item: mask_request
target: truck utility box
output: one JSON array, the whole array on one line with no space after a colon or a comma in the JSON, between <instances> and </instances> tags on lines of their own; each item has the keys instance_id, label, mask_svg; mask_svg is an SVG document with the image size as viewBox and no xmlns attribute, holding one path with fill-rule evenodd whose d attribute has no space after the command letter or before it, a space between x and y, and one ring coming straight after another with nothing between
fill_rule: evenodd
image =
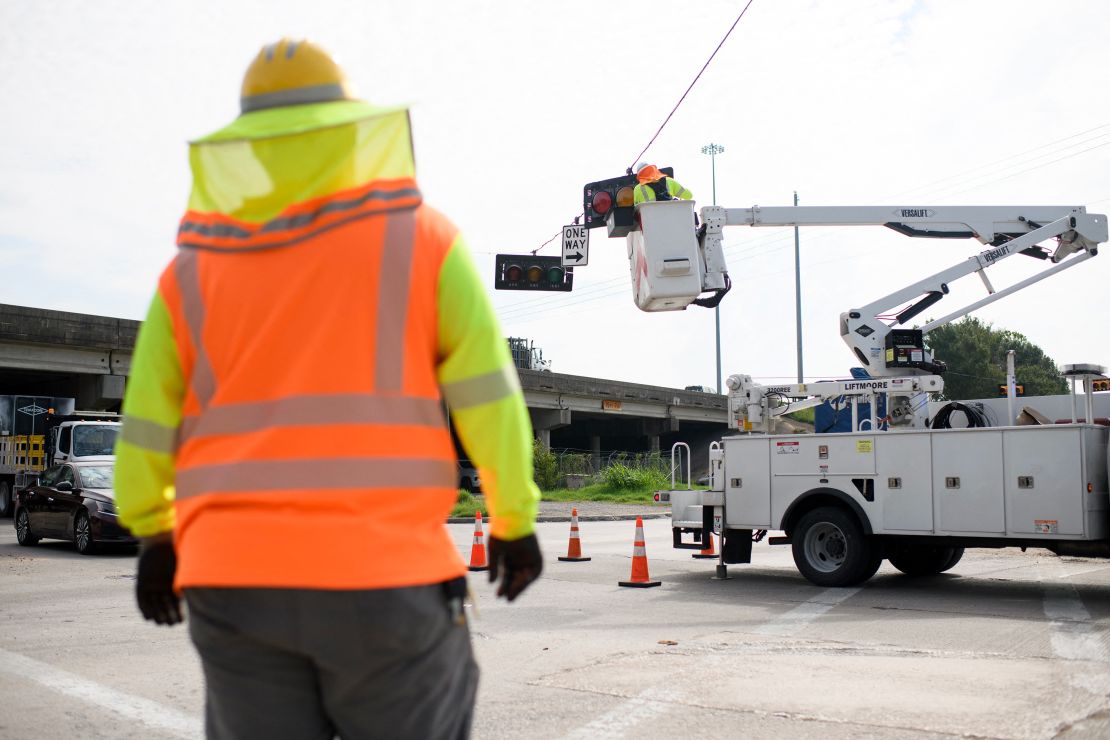
<instances>
[{"instance_id":1,"label":"truck utility box","mask_svg":"<svg viewBox=\"0 0 1110 740\"><path fill-rule=\"evenodd\" d=\"M695 533L699 541L707 520L726 533L759 530L784 530L791 545L807 535L806 515L816 510L837 509L858 523L859 533L873 548L872 559L912 543L942 543L951 548L967 546L1036 546L1071 554L1110 554L1110 489L1107 470L1108 427L1083 423L1045 426L899 431L813 435L742 435L727 437L710 454L710 491L671 491L672 525L678 532ZM853 537L840 526L826 527L849 548ZM712 520L703 507L712 507Z\"/></svg>"}]
</instances>

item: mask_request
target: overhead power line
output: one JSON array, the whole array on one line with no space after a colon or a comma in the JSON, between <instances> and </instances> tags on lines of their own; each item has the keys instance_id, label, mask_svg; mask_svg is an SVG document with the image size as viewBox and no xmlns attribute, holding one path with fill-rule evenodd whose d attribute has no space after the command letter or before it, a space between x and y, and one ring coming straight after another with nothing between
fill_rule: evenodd
<instances>
[{"instance_id":1,"label":"overhead power line","mask_svg":"<svg viewBox=\"0 0 1110 740\"><path fill-rule=\"evenodd\" d=\"M899 197L940 186L940 191L934 190L933 198L959 194L1021 175L1106 146L1110 146L1110 142L1101 142L1074 152L1068 149L1099 141L1110 134L1110 121L1100 125L949 176L893 195ZM557 310L570 306L604 299L626 291L627 277L621 276L596 283L571 295L553 299L548 296L519 301L499 312L503 319L516 320ZM725 254L733 264L766 255L790 241L787 234L773 233L767 235L724 245ZM810 240L830 236L832 229L810 229ZM952 190L953 186L965 183L973 173L982 173L969 179L984 181L967 188ZM1037 162L1046 157L1056 157L1046 162ZM1089 205L1110 199L1089 201ZM1064 142L1072 142L1061 147ZM1087 135L1101 131L1093 136Z\"/></svg>"},{"instance_id":2,"label":"overhead power line","mask_svg":"<svg viewBox=\"0 0 1110 740\"><path fill-rule=\"evenodd\" d=\"M639 154L632 161L628 169L631 173L631 169L655 141L681 105L687 96L723 45L729 36L746 13L754 0L749 0L707 60L676 104L648 143Z\"/></svg>"},{"instance_id":3,"label":"overhead power line","mask_svg":"<svg viewBox=\"0 0 1110 740\"><path fill-rule=\"evenodd\" d=\"M687 88L648 143L632 161L626 171L630 174L637 161L653 144L700 78L751 5L755 0L748 0L747 3ZM561 230L530 253L534 255L558 238L562 234ZM579 222L575 216L575 223Z\"/></svg>"}]
</instances>

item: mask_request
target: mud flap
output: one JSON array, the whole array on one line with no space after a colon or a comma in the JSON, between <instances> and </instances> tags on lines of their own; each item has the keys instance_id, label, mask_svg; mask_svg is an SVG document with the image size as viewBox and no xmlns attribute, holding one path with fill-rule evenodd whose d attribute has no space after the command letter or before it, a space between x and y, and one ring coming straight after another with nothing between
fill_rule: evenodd
<instances>
[{"instance_id":1,"label":"mud flap","mask_svg":"<svg viewBox=\"0 0 1110 740\"><path fill-rule=\"evenodd\" d=\"M750 563L752 550L752 530L746 529L731 529L722 531L722 551L725 564L733 564Z\"/></svg>"}]
</instances>

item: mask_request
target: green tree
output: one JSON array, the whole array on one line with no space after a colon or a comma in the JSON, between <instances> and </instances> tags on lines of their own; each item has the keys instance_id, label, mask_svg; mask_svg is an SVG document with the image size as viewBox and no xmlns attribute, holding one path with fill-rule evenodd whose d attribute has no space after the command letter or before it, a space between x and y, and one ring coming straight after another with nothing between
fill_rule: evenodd
<instances>
[{"instance_id":1,"label":"green tree","mask_svg":"<svg viewBox=\"0 0 1110 740\"><path fill-rule=\"evenodd\" d=\"M1025 395L1050 395L1067 393L1067 386L1054 361L1041 349L1020 333L1002 329L998 329L973 317L967 317L960 321L937 328L926 335L926 345L935 358L948 364L948 370L944 375L945 386L943 397L950 400L998 397L998 386L1006 383L1007 352L1012 348L1015 352L1016 381L1024 386Z\"/></svg>"}]
</instances>

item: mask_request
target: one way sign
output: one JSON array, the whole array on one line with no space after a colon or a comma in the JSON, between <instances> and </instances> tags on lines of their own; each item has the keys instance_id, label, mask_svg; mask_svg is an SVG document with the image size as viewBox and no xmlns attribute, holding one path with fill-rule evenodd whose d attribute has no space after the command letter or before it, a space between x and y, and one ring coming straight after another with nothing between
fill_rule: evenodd
<instances>
[{"instance_id":1,"label":"one way sign","mask_svg":"<svg viewBox=\"0 0 1110 740\"><path fill-rule=\"evenodd\" d=\"M563 226L562 255L561 262L562 266L583 266L588 264L588 247L589 235L586 225L572 225Z\"/></svg>"}]
</instances>

